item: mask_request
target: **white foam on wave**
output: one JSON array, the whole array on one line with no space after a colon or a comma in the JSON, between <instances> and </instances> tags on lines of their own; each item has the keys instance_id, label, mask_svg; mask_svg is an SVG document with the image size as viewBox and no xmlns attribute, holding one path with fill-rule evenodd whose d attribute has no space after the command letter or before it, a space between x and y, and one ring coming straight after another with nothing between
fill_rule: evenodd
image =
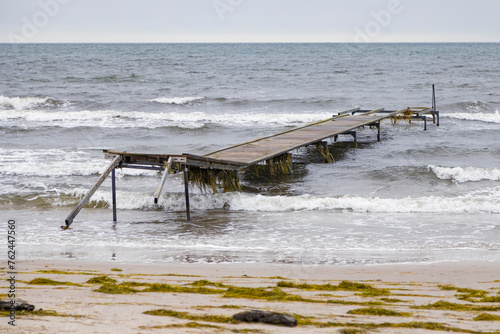
<instances>
[{"instance_id":1,"label":"white foam on wave","mask_svg":"<svg viewBox=\"0 0 500 334\"><path fill-rule=\"evenodd\" d=\"M199 210L227 209L235 211L256 212L280 212L326 210L330 211L390 213L489 213L500 214L500 187L472 192L461 196L451 197L444 197L434 196L414 198L390 198L368 197L353 195L348 195L336 197L323 197L310 195L290 196L268 196L240 193L211 194L207 195L192 194L190 203L192 209ZM117 196L118 208L122 209L143 210L155 209L152 198L152 193L142 193L122 191L118 191ZM172 211L185 210L184 193L169 193L163 195L159 200L159 205L165 210ZM111 202L111 195L109 191L99 191L93 197L94 206L103 201L108 206ZM89 190L85 189L75 189L71 195L81 197Z\"/></svg>"},{"instance_id":2,"label":"white foam on wave","mask_svg":"<svg viewBox=\"0 0 500 334\"><path fill-rule=\"evenodd\" d=\"M212 124L223 126L260 126L272 127L301 125L331 117L331 113L292 113L288 114L266 113L240 113L210 114L203 112L180 113L176 112L167 112L157 113L133 111L129 112L110 110L88 111L48 111L34 110L30 111L2 110L0 114L0 125L11 126L18 126L23 128L54 127L72 128L85 126L107 128L145 128L152 129L166 127L175 127L191 129L196 129Z\"/></svg>"},{"instance_id":3,"label":"white foam on wave","mask_svg":"<svg viewBox=\"0 0 500 334\"><path fill-rule=\"evenodd\" d=\"M37 108L46 106L51 105L55 105L59 103L59 101L51 97L7 97L0 94L0 109L4 109L23 110Z\"/></svg>"},{"instance_id":4,"label":"white foam on wave","mask_svg":"<svg viewBox=\"0 0 500 334\"><path fill-rule=\"evenodd\" d=\"M471 182L475 182L485 180L500 181L500 168L490 168L466 167L446 167L430 165L429 164L428 169L435 173L438 178L441 179L446 180L450 179L457 183Z\"/></svg>"},{"instance_id":5,"label":"white foam on wave","mask_svg":"<svg viewBox=\"0 0 500 334\"><path fill-rule=\"evenodd\" d=\"M21 149L0 149L0 175L19 176L51 177L66 176L87 176L101 173L110 165L108 161L98 158L93 158L88 151L73 151L58 149L37 150ZM126 175L152 175L153 172L145 170L119 169L116 175L120 178Z\"/></svg>"},{"instance_id":6,"label":"white foam on wave","mask_svg":"<svg viewBox=\"0 0 500 334\"><path fill-rule=\"evenodd\" d=\"M196 102L200 102L206 99L204 98L206 97L199 96L197 97L164 97L156 98L149 101L154 102L165 104L168 104L183 105L192 103Z\"/></svg>"},{"instance_id":7,"label":"white foam on wave","mask_svg":"<svg viewBox=\"0 0 500 334\"><path fill-rule=\"evenodd\" d=\"M497 110L493 113L485 113L481 112L475 113L450 113L440 114L445 117L446 117L459 119L471 121L479 121L491 123L495 123L500 124L500 114L499 110Z\"/></svg>"}]
</instances>

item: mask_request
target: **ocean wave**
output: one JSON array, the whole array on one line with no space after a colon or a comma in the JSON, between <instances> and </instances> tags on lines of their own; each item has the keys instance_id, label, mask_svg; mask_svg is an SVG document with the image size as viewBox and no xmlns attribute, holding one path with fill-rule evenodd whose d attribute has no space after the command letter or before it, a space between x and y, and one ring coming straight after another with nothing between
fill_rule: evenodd
<instances>
[{"instance_id":1,"label":"ocean wave","mask_svg":"<svg viewBox=\"0 0 500 334\"><path fill-rule=\"evenodd\" d=\"M63 105L64 103L63 101L56 99L52 97L7 97L0 94L0 109L4 109L23 110L27 110L36 108L40 108L55 107Z\"/></svg>"},{"instance_id":2,"label":"ocean wave","mask_svg":"<svg viewBox=\"0 0 500 334\"><path fill-rule=\"evenodd\" d=\"M267 196L242 193L208 194L192 194L190 200L191 208L195 210L203 210L224 209L234 211L257 212L280 212L303 211L324 210L341 212L410 213L492 213L496 214L500 213L500 186L455 197L442 197L434 196L414 198L385 198L350 195L335 197L323 197L311 195L289 196ZM155 210L159 208L168 211L180 211L185 210L184 193L165 193L159 200L158 207L153 204L152 193L142 193L122 191L117 191L117 207L121 209L142 210ZM92 198L91 206L98 207L108 207L111 203L111 195L109 191L99 191ZM75 189L69 194L79 198L83 197L88 189ZM63 205L74 204L74 199L71 203L59 201L53 205Z\"/></svg>"},{"instance_id":3,"label":"ocean wave","mask_svg":"<svg viewBox=\"0 0 500 334\"><path fill-rule=\"evenodd\" d=\"M485 180L500 181L500 168L495 168L459 167L446 167L430 165L427 167L434 172L439 179L448 180L452 180L457 183L471 182L475 182Z\"/></svg>"},{"instance_id":4,"label":"ocean wave","mask_svg":"<svg viewBox=\"0 0 500 334\"><path fill-rule=\"evenodd\" d=\"M453 118L472 121L480 121L484 122L500 124L500 114L499 110L497 110L493 113L450 113L442 114L443 117Z\"/></svg>"},{"instance_id":5,"label":"ocean wave","mask_svg":"<svg viewBox=\"0 0 500 334\"><path fill-rule=\"evenodd\" d=\"M17 176L42 177L81 176L99 175L108 167L109 161L94 158L86 151L70 151L59 149L38 150L20 149L0 149L0 175ZM118 169L116 175L119 178L128 175L136 176L145 175L154 175L155 171L125 169Z\"/></svg>"},{"instance_id":6,"label":"ocean wave","mask_svg":"<svg viewBox=\"0 0 500 334\"><path fill-rule=\"evenodd\" d=\"M170 98L164 97L156 98L149 101L154 102L155 102L163 104L167 104L184 105L191 104L196 102L200 102L206 99L204 98L206 97L197 96L199 97L174 97Z\"/></svg>"},{"instance_id":7,"label":"ocean wave","mask_svg":"<svg viewBox=\"0 0 500 334\"><path fill-rule=\"evenodd\" d=\"M474 112L486 111L488 107L487 103L480 101L468 101L464 102L459 102L455 104L455 106L462 110L464 109L473 111Z\"/></svg>"},{"instance_id":8,"label":"ocean wave","mask_svg":"<svg viewBox=\"0 0 500 334\"><path fill-rule=\"evenodd\" d=\"M256 113L234 114L230 113L220 114L210 114L203 112L182 113L172 112L155 113L134 111L126 112L111 110L85 111L45 111L37 110L29 111L5 110L0 113L0 126L6 126L10 127L17 126L21 128L58 127L68 128L83 127L116 128L144 128L151 129L167 127L174 127L190 129L198 129L210 125L224 126L228 127L235 126L256 126L260 125L268 127L293 126L301 125L327 118L332 116L332 112L308 113Z\"/></svg>"}]
</instances>

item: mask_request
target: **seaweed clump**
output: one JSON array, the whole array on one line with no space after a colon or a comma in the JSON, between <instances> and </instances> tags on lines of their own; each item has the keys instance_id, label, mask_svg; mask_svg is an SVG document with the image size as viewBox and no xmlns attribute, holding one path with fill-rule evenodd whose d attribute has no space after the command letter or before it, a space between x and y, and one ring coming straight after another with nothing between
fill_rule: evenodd
<instances>
[{"instance_id":1,"label":"seaweed clump","mask_svg":"<svg viewBox=\"0 0 500 334\"><path fill-rule=\"evenodd\" d=\"M374 307L370 307L368 308L364 308L351 310L347 312L348 314L363 315L384 316L389 316L406 317L411 316L411 313L403 312L398 312L396 311L383 308Z\"/></svg>"},{"instance_id":2,"label":"seaweed clump","mask_svg":"<svg viewBox=\"0 0 500 334\"><path fill-rule=\"evenodd\" d=\"M464 300L472 302L484 302L491 303L500 302L500 295L494 296L488 296L488 292L483 290L474 289L466 288L460 288L450 285L442 285L438 286L443 290L448 291L453 290L457 292L456 297L461 300Z\"/></svg>"},{"instance_id":3,"label":"seaweed clump","mask_svg":"<svg viewBox=\"0 0 500 334\"><path fill-rule=\"evenodd\" d=\"M107 277L109 276L104 275L100 276L97 276L90 279L85 283L92 284L100 284L110 283L114 283L118 282L114 279Z\"/></svg>"},{"instance_id":4,"label":"seaweed clump","mask_svg":"<svg viewBox=\"0 0 500 334\"><path fill-rule=\"evenodd\" d=\"M412 118L414 114L414 112L412 109L408 108L398 114L393 116L390 118L393 125L397 124L399 120L401 120L408 123L408 124L412 124Z\"/></svg>"},{"instance_id":5,"label":"seaweed clump","mask_svg":"<svg viewBox=\"0 0 500 334\"><path fill-rule=\"evenodd\" d=\"M287 153L276 156L270 159L266 160L266 164L269 168L269 172L273 175L280 174L290 174L292 171L292 155L288 153Z\"/></svg>"},{"instance_id":6,"label":"seaweed clump","mask_svg":"<svg viewBox=\"0 0 500 334\"><path fill-rule=\"evenodd\" d=\"M314 143L314 145L317 150L325 159L328 163L334 163L335 161L332 154L330 153L328 149L323 147L323 143L321 141L319 142Z\"/></svg>"},{"instance_id":7,"label":"seaweed clump","mask_svg":"<svg viewBox=\"0 0 500 334\"><path fill-rule=\"evenodd\" d=\"M296 283L284 281L277 282L278 287L292 288L296 288L304 290L329 291L356 291L360 292L362 296L379 296L390 295L390 291L386 289L380 289L373 286L369 284L360 283L348 281L341 281L338 285L326 284L318 284Z\"/></svg>"},{"instance_id":8,"label":"seaweed clump","mask_svg":"<svg viewBox=\"0 0 500 334\"><path fill-rule=\"evenodd\" d=\"M66 282L57 281L46 278L36 278L26 283L33 285L51 285L58 286L60 285L81 286L80 284L69 282L66 281Z\"/></svg>"},{"instance_id":9,"label":"seaweed clump","mask_svg":"<svg viewBox=\"0 0 500 334\"><path fill-rule=\"evenodd\" d=\"M189 172L189 181L196 186L202 191L207 193L207 189L211 189L213 193L217 193L220 184L223 192L240 191L242 189L238 172L234 170L212 169L203 168L195 167L190 167Z\"/></svg>"},{"instance_id":10,"label":"seaweed clump","mask_svg":"<svg viewBox=\"0 0 500 334\"><path fill-rule=\"evenodd\" d=\"M138 292L140 291L131 288L127 286L114 284L115 283L105 283L99 288L93 291L109 294L129 294Z\"/></svg>"},{"instance_id":11,"label":"seaweed clump","mask_svg":"<svg viewBox=\"0 0 500 334\"><path fill-rule=\"evenodd\" d=\"M500 316L486 313L481 313L481 314L474 318L473 320L476 321L500 321Z\"/></svg>"}]
</instances>

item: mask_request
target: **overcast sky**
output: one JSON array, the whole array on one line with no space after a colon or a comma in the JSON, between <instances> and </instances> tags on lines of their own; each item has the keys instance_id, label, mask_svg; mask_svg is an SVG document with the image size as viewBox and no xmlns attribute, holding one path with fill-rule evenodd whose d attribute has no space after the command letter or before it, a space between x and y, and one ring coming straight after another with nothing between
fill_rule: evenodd
<instances>
[{"instance_id":1,"label":"overcast sky","mask_svg":"<svg viewBox=\"0 0 500 334\"><path fill-rule=\"evenodd\" d=\"M49 0L0 0L0 42L224 42L500 42L500 0L270 0Z\"/></svg>"}]
</instances>

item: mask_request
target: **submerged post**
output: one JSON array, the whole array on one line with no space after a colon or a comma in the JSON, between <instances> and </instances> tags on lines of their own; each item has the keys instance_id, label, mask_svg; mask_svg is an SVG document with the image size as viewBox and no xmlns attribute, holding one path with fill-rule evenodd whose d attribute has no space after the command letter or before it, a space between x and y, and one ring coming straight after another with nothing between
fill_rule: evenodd
<instances>
[{"instance_id":1,"label":"submerged post","mask_svg":"<svg viewBox=\"0 0 500 334\"><path fill-rule=\"evenodd\" d=\"M112 200L113 218L113 222L116 222L117 220L117 215L116 196L116 188L115 173L115 169L113 169L111 175L112 173Z\"/></svg>"},{"instance_id":2,"label":"submerged post","mask_svg":"<svg viewBox=\"0 0 500 334\"><path fill-rule=\"evenodd\" d=\"M188 174L188 170L187 165L184 165L184 175L185 193L186 209L187 221L190 222L190 212L189 195Z\"/></svg>"}]
</instances>

